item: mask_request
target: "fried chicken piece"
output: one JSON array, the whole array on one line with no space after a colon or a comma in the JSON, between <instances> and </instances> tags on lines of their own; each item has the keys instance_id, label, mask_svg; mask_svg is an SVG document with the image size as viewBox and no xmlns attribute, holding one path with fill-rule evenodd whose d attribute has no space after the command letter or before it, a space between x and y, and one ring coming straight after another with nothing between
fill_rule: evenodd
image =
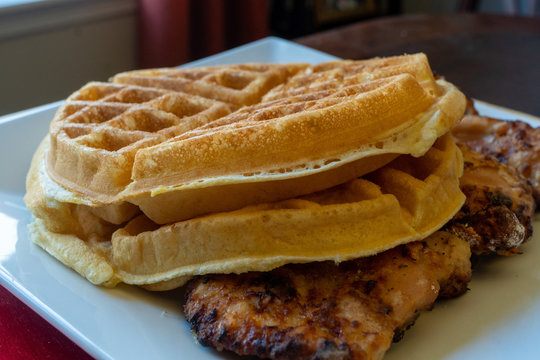
<instances>
[{"instance_id":1,"label":"fried chicken piece","mask_svg":"<svg viewBox=\"0 0 540 360\"><path fill-rule=\"evenodd\" d=\"M522 121L506 121L472 114L465 116L461 122L452 130L452 134L459 143L468 145L474 151L495 157L499 161L507 165L530 183L533 188L533 193L537 204L540 204L540 128L535 128Z\"/></svg>"},{"instance_id":2,"label":"fried chicken piece","mask_svg":"<svg viewBox=\"0 0 540 360\"><path fill-rule=\"evenodd\" d=\"M463 293L471 276L470 247L466 242L446 232L437 232L426 240L397 247L375 256L341 263L325 262L287 265L269 272L254 272L237 275L209 275L195 279L188 286L185 307L186 318L199 342L204 345L233 351L241 355L256 355L264 358L281 359L381 359L393 341L399 341L405 330L413 324L420 311L430 309L438 296L451 297Z\"/></svg>"},{"instance_id":3,"label":"fried chicken piece","mask_svg":"<svg viewBox=\"0 0 540 360\"><path fill-rule=\"evenodd\" d=\"M517 248L532 235L532 222L535 210L535 203L531 188L528 183L510 168L493 157L473 151L465 144L457 142L464 156L464 172L460 182L461 189L466 196L465 204L449 223L445 227L445 229L469 242L473 253L480 255L492 254L509 255L517 253Z\"/></svg>"}]
</instances>

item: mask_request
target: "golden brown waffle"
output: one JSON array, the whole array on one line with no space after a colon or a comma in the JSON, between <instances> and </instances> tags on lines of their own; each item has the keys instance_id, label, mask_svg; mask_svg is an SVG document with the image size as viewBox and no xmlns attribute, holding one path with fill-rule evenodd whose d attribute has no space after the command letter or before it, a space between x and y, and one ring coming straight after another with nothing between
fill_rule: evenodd
<instances>
[{"instance_id":1,"label":"golden brown waffle","mask_svg":"<svg viewBox=\"0 0 540 360\"><path fill-rule=\"evenodd\" d=\"M36 155L28 178L28 191L25 200L38 219L30 226L34 241L67 265L73 268L94 283L111 286L119 282L148 286L156 291L182 285L190 276L207 273L222 273L272 269L286 263L325 260L342 261L362 256L372 255L400 244L424 238L447 222L463 204L464 196L459 189L462 161L461 154L449 135L444 135L423 157L400 156L386 166L364 177L327 190L297 198L274 203L261 204L230 212L225 212L162 226L156 224L143 215L137 217L124 226L110 224L95 216L86 205L76 205L75 211L55 213L47 217L47 207L73 206L46 197L58 194L56 190L42 187L55 185L43 178L48 175L40 168L46 146L42 146ZM78 224L78 232L59 234L54 232L56 222ZM71 217L67 222L64 213Z\"/></svg>"},{"instance_id":2,"label":"golden brown waffle","mask_svg":"<svg viewBox=\"0 0 540 360\"><path fill-rule=\"evenodd\" d=\"M114 78L114 83L91 83L70 97L58 113L51 126L51 141L47 164L50 177L94 206L114 205L116 209L124 209L123 200L136 204L155 222L168 223L207 213L237 209L246 205L289 198L331 187L380 167L400 153L422 154L460 118L465 103L463 95L449 83L434 80L424 55L415 55L361 62L343 61L307 67L295 64L275 65L255 64L186 69L146 70L121 74ZM242 107L231 114L229 108L240 102L257 104ZM272 88L272 100L258 102ZM307 88L300 85L311 81L319 85ZM126 212L115 217L124 220L129 218ZM342 74L343 83L336 81L336 74ZM206 98L213 96L229 104ZM184 91L206 96L188 95Z\"/></svg>"},{"instance_id":3,"label":"golden brown waffle","mask_svg":"<svg viewBox=\"0 0 540 360\"><path fill-rule=\"evenodd\" d=\"M30 227L35 242L94 283L112 286L119 282L142 285L157 290L179 286L191 276L204 273L267 270L289 262L304 262L330 259L338 261L374 254L402 243L420 239L441 227L459 208L464 200L457 183L463 160L449 135L442 137L461 117L466 103L463 95L452 84L434 79L424 54L366 61L341 61L312 66L293 64L254 64L185 69L145 70L120 74L109 83L90 83L69 97L51 122L50 133L36 153L27 180L26 204L37 219Z\"/></svg>"}]
</instances>

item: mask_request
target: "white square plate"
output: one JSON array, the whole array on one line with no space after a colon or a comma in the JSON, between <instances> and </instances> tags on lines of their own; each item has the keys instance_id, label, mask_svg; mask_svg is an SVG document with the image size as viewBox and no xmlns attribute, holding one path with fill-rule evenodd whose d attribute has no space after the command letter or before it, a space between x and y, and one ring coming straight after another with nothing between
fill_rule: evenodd
<instances>
[{"instance_id":1,"label":"white square plate","mask_svg":"<svg viewBox=\"0 0 540 360\"><path fill-rule=\"evenodd\" d=\"M237 359L234 355L215 351L196 344L184 319L181 307L183 299L181 290L164 293L152 293L126 286L109 289L94 286L31 243L27 230L31 217L23 202L25 177L33 153L39 142L47 132L49 123L60 103L58 102L0 118L0 248L0 282L32 308L96 358L104 359ZM408 331L401 342L393 345L385 359L479 359L534 358L538 356L540 313L540 228L535 220L535 238L524 246L522 255L485 261L476 269L468 292L462 297L437 303L433 311L422 314L413 328ZM318 62L331 60L335 57L278 38L268 38L187 65L196 66L243 62ZM482 113L501 118L520 119L533 123L540 120L531 116L480 102L478 108Z\"/></svg>"}]
</instances>

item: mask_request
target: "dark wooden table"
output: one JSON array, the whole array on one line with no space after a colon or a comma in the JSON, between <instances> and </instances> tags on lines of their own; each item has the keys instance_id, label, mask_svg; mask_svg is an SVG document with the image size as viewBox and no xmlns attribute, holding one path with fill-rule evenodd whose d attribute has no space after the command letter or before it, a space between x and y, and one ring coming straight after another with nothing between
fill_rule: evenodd
<instances>
[{"instance_id":1,"label":"dark wooden table","mask_svg":"<svg viewBox=\"0 0 540 360\"><path fill-rule=\"evenodd\" d=\"M423 14L383 18L361 22L340 28L296 39L298 43L344 58L355 59L423 52L427 54L433 70L461 88L468 95L478 99L538 116L540 116L540 18L531 18L484 14L457 13L453 14L427 15Z\"/></svg>"}]
</instances>

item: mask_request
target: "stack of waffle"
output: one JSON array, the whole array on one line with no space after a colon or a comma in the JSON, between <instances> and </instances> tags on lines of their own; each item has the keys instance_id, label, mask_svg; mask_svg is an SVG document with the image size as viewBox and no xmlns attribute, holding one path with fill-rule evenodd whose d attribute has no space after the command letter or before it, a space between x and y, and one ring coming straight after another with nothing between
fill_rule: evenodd
<instances>
[{"instance_id":1,"label":"stack of waffle","mask_svg":"<svg viewBox=\"0 0 540 360\"><path fill-rule=\"evenodd\" d=\"M161 291L179 286L195 275L270 270L284 264L329 260L342 261L376 254L398 245L425 238L445 224L460 208L465 198L458 188L462 167L461 155L447 131L464 115L465 98L451 83L434 78L424 54L356 61L338 61L315 65L299 64L250 64L184 69L141 70L119 74L107 83L91 82L69 97L53 119L49 132L34 156L27 180L26 204L36 219L30 226L34 242L97 285L113 286L122 281Z\"/></svg>"}]
</instances>

